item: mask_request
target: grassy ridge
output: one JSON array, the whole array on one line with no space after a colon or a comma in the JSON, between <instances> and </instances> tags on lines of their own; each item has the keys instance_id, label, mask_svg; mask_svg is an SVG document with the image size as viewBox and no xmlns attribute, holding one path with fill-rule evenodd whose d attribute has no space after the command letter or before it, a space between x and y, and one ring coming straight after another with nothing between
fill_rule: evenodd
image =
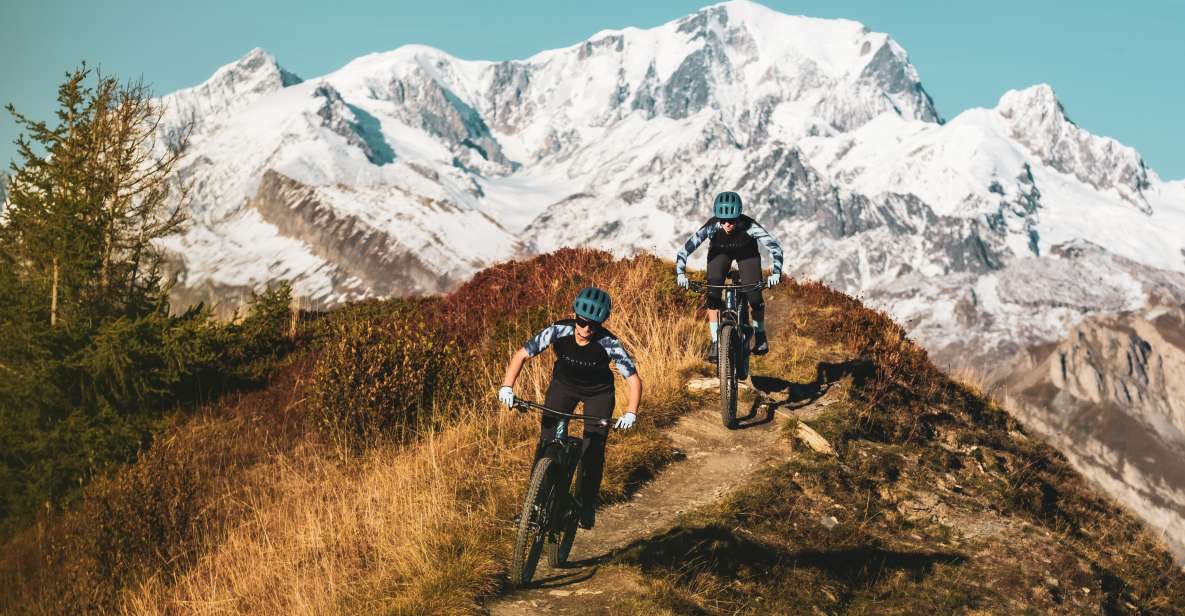
<instances>
[{"instance_id":1,"label":"grassy ridge","mask_svg":"<svg viewBox=\"0 0 1185 616\"><path fill-rule=\"evenodd\" d=\"M567 315L574 291L591 282L610 290L616 307L610 325L637 357L646 389L639 429L611 437L604 493L611 501L627 494L676 455L661 431L695 402L681 391L687 372L703 368L697 357L704 334L693 297L672 287L669 263L647 256L621 261L596 251L565 251L490 268L445 298L360 302L319 321L300 360L272 375L268 388L231 397L197 418L171 427L137 464L90 487L74 512L47 518L4 547L0 563L0 613L83 613L440 614L479 613L482 599L501 590L511 540L508 521L518 507L538 418L499 411L491 395L513 350L548 321ZM984 397L943 375L889 318L821 285L790 283L768 293L774 353L759 360L754 370L788 394L783 411L823 398L829 403L805 420L836 446L836 457L801 450L712 509L687 515L671 533L641 541L618 553L615 566L633 572L643 584L615 607L636 613L915 613L922 611L1168 613L1185 602L1185 580L1168 555L1133 518L1093 494L1054 451L1027 438L1013 420ZM528 363L516 387L520 396L541 399L551 369L547 356Z\"/></svg>"},{"instance_id":2,"label":"grassy ridge","mask_svg":"<svg viewBox=\"0 0 1185 616\"><path fill-rule=\"evenodd\" d=\"M639 573L646 589L619 606L623 612L684 614L1149 613L1178 614L1185 604L1185 576L1154 537L1132 516L1094 493L1056 451L1025 436L1021 427L994 403L937 370L891 319L821 285L789 285L788 309L775 315L775 354L762 359L753 373L787 375L798 406L825 395L828 404L805 420L834 445L838 455L828 456L801 447L793 458L772 468L717 507L688 516L670 533L637 543L618 555L618 563Z\"/></svg>"}]
</instances>

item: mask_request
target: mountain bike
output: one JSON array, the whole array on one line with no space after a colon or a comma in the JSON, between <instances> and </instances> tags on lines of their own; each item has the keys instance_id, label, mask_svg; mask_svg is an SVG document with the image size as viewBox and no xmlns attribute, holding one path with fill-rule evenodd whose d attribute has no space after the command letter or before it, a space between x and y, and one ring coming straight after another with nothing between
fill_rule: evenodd
<instances>
[{"instance_id":1,"label":"mountain bike","mask_svg":"<svg viewBox=\"0 0 1185 616\"><path fill-rule=\"evenodd\" d=\"M580 479L576 471L581 455L581 439L567 434L568 420L596 421L603 427L608 427L610 419L565 413L525 400L516 398L511 408L524 412L533 409L560 418L555 430L555 437L545 445L544 454L534 465L518 519L509 580L516 587L529 584L534 574L540 555L546 543L549 566L559 568L567 562L577 529L580 509L575 495L580 493ZM572 486L574 474L576 486Z\"/></svg>"},{"instance_id":2,"label":"mountain bike","mask_svg":"<svg viewBox=\"0 0 1185 616\"><path fill-rule=\"evenodd\" d=\"M765 283L759 282L738 285L740 274L736 269L730 271L727 278L731 283L722 285L713 285L689 280L689 287L705 293L709 289L723 289L723 304L718 317L718 353L716 359L721 398L721 418L726 428L735 429L737 425L736 412L738 382L749 377L750 344L753 338L753 328L750 322L749 309L746 293L763 287Z\"/></svg>"}]
</instances>

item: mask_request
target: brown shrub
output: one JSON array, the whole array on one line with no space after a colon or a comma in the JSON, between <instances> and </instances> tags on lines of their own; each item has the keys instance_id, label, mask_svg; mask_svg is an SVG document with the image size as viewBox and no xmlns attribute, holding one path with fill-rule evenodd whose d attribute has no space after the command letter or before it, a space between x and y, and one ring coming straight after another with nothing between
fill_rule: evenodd
<instances>
[{"instance_id":1,"label":"brown shrub","mask_svg":"<svg viewBox=\"0 0 1185 616\"><path fill-rule=\"evenodd\" d=\"M309 388L308 410L315 425L352 447L363 448L374 444L381 438L402 442L439 424L447 416L447 409L458 404L457 398L464 388L467 353L427 321L424 313L435 306L425 301L420 310L397 320L346 320L335 325L313 372Z\"/></svg>"},{"instance_id":2,"label":"brown shrub","mask_svg":"<svg viewBox=\"0 0 1185 616\"><path fill-rule=\"evenodd\" d=\"M442 327L464 340L473 341L482 337L486 329L523 313L532 314L542 307L546 313L561 315L570 311L570 303L577 290L595 280L603 269L615 263L611 255L604 251L565 248L552 253L527 260L502 263L485 269L442 300L438 316Z\"/></svg>"}]
</instances>

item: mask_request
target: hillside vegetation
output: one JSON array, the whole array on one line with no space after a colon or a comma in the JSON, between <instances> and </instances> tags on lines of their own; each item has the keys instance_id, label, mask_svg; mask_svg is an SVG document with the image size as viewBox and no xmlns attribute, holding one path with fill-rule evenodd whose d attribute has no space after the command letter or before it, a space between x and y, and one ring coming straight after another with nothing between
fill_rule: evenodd
<instances>
[{"instance_id":1,"label":"hillside vegetation","mask_svg":"<svg viewBox=\"0 0 1185 616\"><path fill-rule=\"evenodd\" d=\"M756 365L754 384L773 395L788 440L802 420L828 440L836 453L823 454L801 445L789 459L768 468L716 506L684 515L681 523L660 536L642 539L614 554L612 561L640 579L640 590L623 595L615 611L643 614L801 614L1033 613L1178 614L1185 610L1185 576L1165 548L1134 516L1094 492L1057 451L1031 437L1005 412L974 388L948 378L888 317L817 283L784 288L772 313L775 351Z\"/></svg>"},{"instance_id":2,"label":"hillside vegetation","mask_svg":"<svg viewBox=\"0 0 1185 616\"><path fill-rule=\"evenodd\" d=\"M509 547L509 521L527 468L538 419L500 411L491 393L511 352L543 325L570 312L570 299L580 287L593 282L614 290L613 330L630 342L647 385L646 423L616 442L606 470L605 497L618 499L654 474L674 453L659 431L688 407L690 399L680 393L679 369L694 364L694 298L677 293L667 274L671 265L648 256L620 262L601 252L565 250L548 256L487 269L454 293L443 298L362 302L305 325L296 359L273 374L266 389L233 395L165 431L137 463L87 487L74 510L46 518L4 546L0 575L16 582L0 589L0 611L18 613L136 612L161 613L190 609L259 613L457 612L476 609L478 598L497 591ZM551 362L531 362L519 381L519 395L541 400Z\"/></svg>"},{"instance_id":3,"label":"hillside vegetation","mask_svg":"<svg viewBox=\"0 0 1185 616\"><path fill-rule=\"evenodd\" d=\"M516 513L538 419L501 410L492 396L506 361L517 346L547 322L567 315L574 292L590 282L611 290L616 308L609 324L636 356L646 388L639 429L611 438L603 497L611 501L626 497L680 455L663 433L686 411L715 401L685 392L685 380L708 369L699 359L705 336L698 298L673 287L672 264L646 255L622 261L596 251L566 250L492 267L444 298L359 302L302 324L294 359L272 373L265 388L232 394L163 430L135 463L90 484L68 512L43 516L4 546L0 562L0 613L77 613L442 614L481 613L484 600L504 592L512 515ZM1129 515L1094 494L1055 451L1034 441L995 404L941 373L889 318L821 285L789 283L768 292L774 351L756 364L754 382L782 418L788 440L796 421L805 421L833 444L837 454L825 455L800 447L710 508L686 513L669 532L639 539L608 558L639 583L613 592L612 609L651 614L1013 612L1172 613L1185 603L1185 578L1164 549ZM529 363L517 387L520 396L540 399L551 365L546 356ZM814 401L810 415L795 413Z\"/></svg>"}]
</instances>

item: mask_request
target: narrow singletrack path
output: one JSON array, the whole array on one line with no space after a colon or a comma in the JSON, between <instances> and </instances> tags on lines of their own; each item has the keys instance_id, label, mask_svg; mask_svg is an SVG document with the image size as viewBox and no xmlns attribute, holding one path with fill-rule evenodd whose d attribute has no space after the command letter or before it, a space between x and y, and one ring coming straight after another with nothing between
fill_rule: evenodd
<instances>
[{"instance_id":1,"label":"narrow singletrack path","mask_svg":"<svg viewBox=\"0 0 1185 616\"><path fill-rule=\"evenodd\" d=\"M486 607L493 616L544 614L608 614L614 597L635 583L617 570L601 571L601 566L612 558L617 551L633 542L669 530L681 514L716 501L762 466L790 456L790 447L780 434L778 417L768 406L760 406L755 417L744 418L745 408L738 409L742 425L741 429L729 430L722 425L718 409L714 405L687 413L666 432L684 457L666 467L661 474L626 501L599 509L595 528L577 533L568 567L554 570L541 561L532 587L515 590L490 602ZM809 411L811 404L791 412L796 415Z\"/></svg>"}]
</instances>

